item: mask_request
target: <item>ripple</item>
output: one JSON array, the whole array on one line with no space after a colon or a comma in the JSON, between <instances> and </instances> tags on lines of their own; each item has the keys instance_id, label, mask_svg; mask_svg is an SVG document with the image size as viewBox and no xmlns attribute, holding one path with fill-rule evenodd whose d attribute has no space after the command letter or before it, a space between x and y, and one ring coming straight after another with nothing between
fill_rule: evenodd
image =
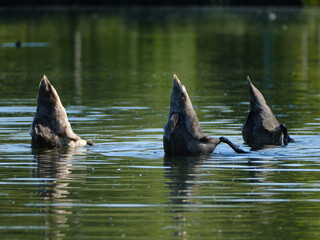
<instances>
[{"instance_id":1,"label":"ripple","mask_svg":"<svg viewBox=\"0 0 320 240\"><path fill-rule=\"evenodd\" d=\"M270 188L266 189L266 191L283 192L320 192L320 188Z\"/></svg>"},{"instance_id":2,"label":"ripple","mask_svg":"<svg viewBox=\"0 0 320 240\"><path fill-rule=\"evenodd\" d=\"M32 226L23 225L19 226L0 226L0 230L43 230L50 229L50 227L48 226Z\"/></svg>"},{"instance_id":3,"label":"ripple","mask_svg":"<svg viewBox=\"0 0 320 240\"><path fill-rule=\"evenodd\" d=\"M35 113L36 111L36 107L24 106L12 106L8 105L10 106L0 106L0 113L8 113L12 114L17 113ZM19 118L17 117L16 117L17 119Z\"/></svg>"},{"instance_id":4,"label":"ripple","mask_svg":"<svg viewBox=\"0 0 320 240\"><path fill-rule=\"evenodd\" d=\"M133 106L112 106L114 107L109 107L109 109L113 109L125 111L138 110L145 110L150 109L149 107Z\"/></svg>"}]
</instances>

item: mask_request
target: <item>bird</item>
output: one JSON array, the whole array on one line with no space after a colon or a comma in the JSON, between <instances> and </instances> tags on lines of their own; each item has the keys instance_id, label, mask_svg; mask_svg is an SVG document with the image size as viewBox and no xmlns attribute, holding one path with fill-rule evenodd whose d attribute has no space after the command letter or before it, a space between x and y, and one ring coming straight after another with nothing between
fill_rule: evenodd
<instances>
[{"instance_id":1,"label":"bird","mask_svg":"<svg viewBox=\"0 0 320 240\"><path fill-rule=\"evenodd\" d=\"M17 49L21 48L22 44L21 40L19 39L18 39L15 44L16 48L19 48Z\"/></svg>"},{"instance_id":2,"label":"bird","mask_svg":"<svg viewBox=\"0 0 320 240\"><path fill-rule=\"evenodd\" d=\"M74 133L68 120L67 114L61 102L58 94L56 90L44 74L39 85L39 89L37 101L37 110L31 126L30 134L32 139L31 142L31 148L54 148L71 147L73 148L82 147L86 145L93 145L93 142L90 140L84 140Z\"/></svg>"},{"instance_id":3,"label":"bird","mask_svg":"<svg viewBox=\"0 0 320 240\"><path fill-rule=\"evenodd\" d=\"M226 137L214 138L208 136L204 134L195 111L186 89L181 83L176 74L174 74L172 94L171 95L170 111L168 120L164 127L163 144L166 156L184 156L196 154L204 154L211 153L215 150L216 146L222 142L227 143L236 153L247 153L235 145L228 139Z\"/></svg>"},{"instance_id":4,"label":"bird","mask_svg":"<svg viewBox=\"0 0 320 240\"><path fill-rule=\"evenodd\" d=\"M249 76L247 76L247 80L249 84L250 104L250 110L246 118L242 127L242 135L245 142L250 145L282 145L282 133L283 135L283 144L286 145L294 141L289 135L285 124L280 124L267 104L265 99L261 92L254 86Z\"/></svg>"}]
</instances>

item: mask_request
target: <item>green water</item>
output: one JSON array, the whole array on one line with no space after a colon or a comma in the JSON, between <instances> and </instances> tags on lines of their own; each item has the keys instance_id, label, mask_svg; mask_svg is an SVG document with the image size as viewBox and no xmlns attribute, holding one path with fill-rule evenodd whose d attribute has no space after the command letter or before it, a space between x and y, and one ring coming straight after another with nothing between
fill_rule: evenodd
<instances>
[{"instance_id":1,"label":"green water","mask_svg":"<svg viewBox=\"0 0 320 240\"><path fill-rule=\"evenodd\" d=\"M320 229L320 61L320 10L303 8L258 9L254 8L150 8L30 9L0 9L0 239L258 239L319 239ZM241 155L235 154L226 144L220 144L213 154L187 158L168 158L164 156L162 144L163 125L167 122L174 73L176 73L189 92L204 132L211 136L226 136L246 150L251 150L242 140L241 128L249 108L249 98L246 80L247 74L262 92L279 121L286 124L295 142L285 147L279 146ZM94 147L33 152L30 146L29 130L35 113L38 85L44 73L59 92L74 131L84 139L91 139L96 143ZM14 44L19 38L23 46L17 49Z\"/></svg>"}]
</instances>

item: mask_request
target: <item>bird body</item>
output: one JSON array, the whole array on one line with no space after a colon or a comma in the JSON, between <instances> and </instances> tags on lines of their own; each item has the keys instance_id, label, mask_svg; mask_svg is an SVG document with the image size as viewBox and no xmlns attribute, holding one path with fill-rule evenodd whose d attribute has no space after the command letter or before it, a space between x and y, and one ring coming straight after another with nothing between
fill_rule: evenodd
<instances>
[{"instance_id":1,"label":"bird body","mask_svg":"<svg viewBox=\"0 0 320 240\"><path fill-rule=\"evenodd\" d=\"M289 142L293 142L293 139L290 138L287 132L287 128L284 124L280 124L267 104L264 97L260 91L253 85L249 77L247 79L249 84L250 102L250 111L247 116L242 127L242 133L244 141L249 144L266 145L281 145L282 141L282 134L284 135L283 142L285 145Z\"/></svg>"},{"instance_id":2,"label":"bird body","mask_svg":"<svg viewBox=\"0 0 320 240\"><path fill-rule=\"evenodd\" d=\"M37 110L31 128L30 134L32 138L32 147L37 148L49 148L72 147L80 147L84 146L88 144L93 146L93 143L89 140L87 141L82 139L77 135L73 131L67 117L66 111L61 102L58 94L54 87L51 84L46 76L44 75L40 82L39 86L39 90L37 104Z\"/></svg>"}]
</instances>

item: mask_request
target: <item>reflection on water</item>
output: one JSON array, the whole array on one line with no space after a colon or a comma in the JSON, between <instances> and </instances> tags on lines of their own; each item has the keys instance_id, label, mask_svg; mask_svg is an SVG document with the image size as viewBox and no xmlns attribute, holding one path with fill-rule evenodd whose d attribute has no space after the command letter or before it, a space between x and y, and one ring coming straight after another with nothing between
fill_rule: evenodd
<instances>
[{"instance_id":1,"label":"reflection on water","mask_svg":"<svg viewBox=\"0 0 320 240\"><path fill-rule=\"evenodd\" d=\"M1 11L0 18L1 23L0 40L2 46L10 43L13 47L2 47L0 51L0 205L0 236L4 239L34 239L40 236L51 239L95 238L100 239L140 238L155 239L318 239L320 190L320 149L319 72L320 34L318 9L236 9L193 8L121 9L114 8L71 11ZM249 97L245 78L248 73L262 92L279 121L285 122L295 142L286 146L266 146L242 155L236 154L225 144L219 144L213 154L186 158L169 158L164 156L162 141L163 127L168 117L173 72L178 74L190 94L204 132L213 137L226 136L243 149L250 149L242 140L241 127L249 109ZM29 130L36 110L36 100L39 82L43 73L48 76L59 93L74 131L85 139L91 139L97 144L92 148L31 151ZM14 48L18 38L23 46L19 49ZM26 48L26 43L37 43Z\"/></svg>"},{"instance_id":2,"label":"reflection on water","mask_svg":"<svg viewBox=\"0 0 320 240\"><path fill-rule=\"evenodd\" d=\"M38 186L38 191L45 204L40 213L44 215L43 225L48 227L49 230L45 232L45 236L51 238L58 238L65 237L65 234L59 230L53 231L50 229L53 225L59 228L67 228L71 226L68 223L68 217L73 211L66 209L60 209L50 204L54 202L59 202L62 200L69 199L68 202L72 201L68 195L70 194L68 189L73 187L69 185L74 181L80 182L84 175L72 174L72 169L76 167L75 162L85 158L86 151L82 150L66 149L59 150L55 149L52 150L34 150L33 154L37 163L37 167L33 172L33 178L39 179L37 180L43 183Z\"/></svg>"},{"instance_id":3,"label":"reflection on water","mask_svg":"<svg viewBox=\"0 0 320 240\"><path fill-rule=\"evenodd\" d=\"M74 63L74 86L77 97L77 104L81 104L82 89L81 85L82 87L81 80L82 82L81 73L81 34L80 30L78 30L75 32L74 55L75 53L74 60L75 58Z\"/></svg>"},{"instance_id":4,"label":"reflection on water","mask_svg":"<svg viewBox=\"0 0 320 240\"><path fill-rule=\"evenodd\" d=\"M23 47L44 47L49 46L49 43L42 42L36 43L21 43L19 40L18 42L12 43L2 43L2 47L14 47L18 48Z\"/></svg>"},{"instance_id":5,"label":"reflection on water","mask_svg":"<svg viewBox=\"0 0 320 240\"><path fill-rule=\"evenodd\" d=\"M40 193L45 200L53 201L51 199L66 198L69 192L65 190L69 186L69 182L64 182L64 180L68 179L72 173L71 170L73 166L72 161L73 156L75 153L78 159L81 155L78 154L82 154L85 158L86 151L79 152L78 149L76 153L74 149L63 149L61 150L55 149L51 150L34 150L34 153L37 164L37 168L33 174L34 177L44 181L43 189L40 189Z\"/></svg>"},{"instance_id":6,"label":"reflection on water","mask_svg":"<svg viewBox=\"0 0 320 240\"><path fill-rule=\"evenodd\" d=\"M171 203L174 204L188 204L188 197L192 196L193 192L192 189L197 187L191 182L195 182L196 178L199 178L196 173L197 167L200 163L204 161L204 157L164 157L164 166L169 167L166 172L165 176L171 180L168 184L172 192L171 195L172 196Z\"/></svg>"},{"instance_id":7,"label":"reflection on water","mask_svg":"<svg viewBox=\"0 0 320 240\"><path fill-rule=\"evenodd\" d=\"M180 206L184 206L186 204L192 204L192 200L194 196L195 189L200 185L195 183L202 177L197 175L197 168L201 162L203 162L204 158L199 156L200 157L164 157L164 165L170 168L166 169L165 176L171 181L168 181L168 185L171 191L170 196L170 204L173 204L172 211L173 217L172 221L174 224L174 236L181 236L186 237L189 235L188 230L189 221L187 212L188 213L193 211L183 207L180 210ZM179 206L179 209L175 209L174 205L175 206Z\"/></svg>"}]
</instances>

